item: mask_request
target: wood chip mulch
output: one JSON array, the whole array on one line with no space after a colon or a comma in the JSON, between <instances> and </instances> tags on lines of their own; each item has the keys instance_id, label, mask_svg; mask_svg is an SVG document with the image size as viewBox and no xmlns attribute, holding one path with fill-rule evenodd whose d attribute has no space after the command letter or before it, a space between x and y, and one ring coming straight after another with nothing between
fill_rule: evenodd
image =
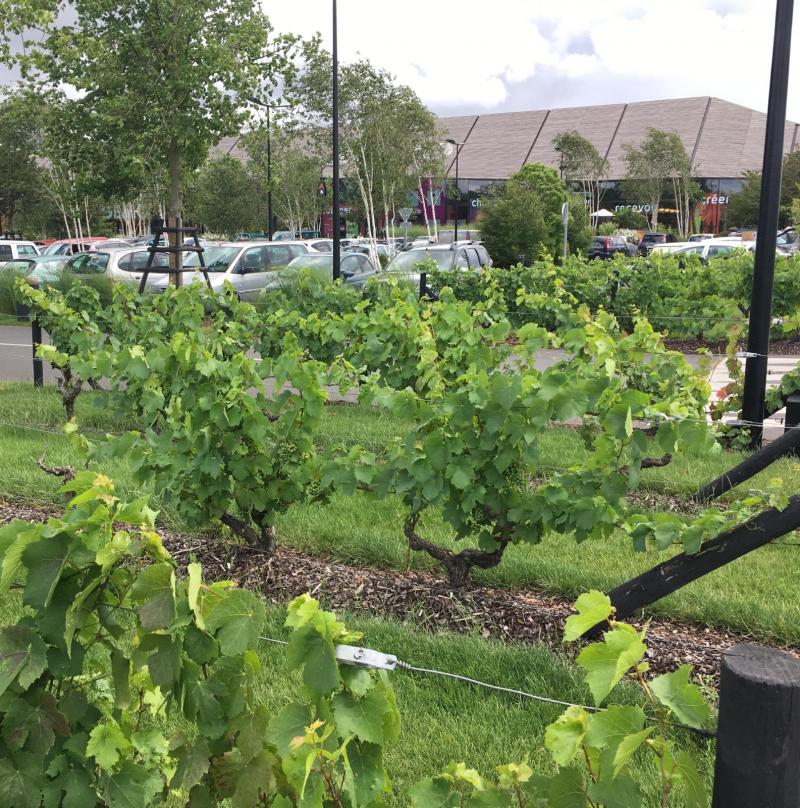
<instances>
[{"instance_id":1,"label":"wood chip mulch","mask_svg":"<svg viewBox=\"0 0 800 808\"><path fill-rule=\"evenodd\" d=\"M247 588L261 592L267 601L280 605L307 591L330 609L368 616L381 615L412 623L416 630L458 632L511 643L544 644L562 654L569 651L561 641L564 621L572 611L572 600L533 591L516 591L483 587L473 583L461 590L453 590L446 581L434 574L355 566L280 546L271 558L258 549L207 536L189 535L160 530L164 543L179 563L186 564L192 556L202 563L206 580L230 579ZM660 617L653 619L648 630L649 663L654 672L669 671L686 662L693 665L696 672L717 682L721 653L740 642L753 642L753 638L741 633L678 622ZM36 507L0 502L0 525L15 518L41 522L56 511ZM786 648L791 653L800 657L800 648ZM642 621L631 621L641 627Z\"/></svg>"}]
</instances>

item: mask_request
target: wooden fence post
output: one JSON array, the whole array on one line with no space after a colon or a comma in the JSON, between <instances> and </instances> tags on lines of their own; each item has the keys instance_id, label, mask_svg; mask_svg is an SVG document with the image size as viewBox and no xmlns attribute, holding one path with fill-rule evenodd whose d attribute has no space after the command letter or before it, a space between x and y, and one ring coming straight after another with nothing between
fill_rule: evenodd
<instances>
[{"instance_id":1,"label":"wooden fence post","mask_svg":"<svg viewBox=\"0 0 800 808\"><path fill-rule=\"evenodd\" d=\"M800 808L800 660L784 652L759 646L742 644L724 653L721 670L720 703L715 774L712 808Z\"/></svg>"}]
</instances>

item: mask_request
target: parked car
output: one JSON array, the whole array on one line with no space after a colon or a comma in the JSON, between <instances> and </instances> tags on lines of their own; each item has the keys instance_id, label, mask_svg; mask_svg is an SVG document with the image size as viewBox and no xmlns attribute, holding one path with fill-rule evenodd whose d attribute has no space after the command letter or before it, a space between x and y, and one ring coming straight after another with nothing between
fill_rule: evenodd
<instances>
[{"instance_id":1,"label":"parked car","mask_svg":"<svg viewBox=\"0 0 800 808\"><path fill-rule=\"evenodd\" d=\"M713 257L728 255L736 250L742 249L746 249L746 245L741 240L713 239L689 245L672 253L676 256L696 255L704 262Z\"/></svg>"},{"instance_id":2,"label":"parked car","mask_svg":"<svg viewBox=\"0 0 800 808\"><path fill-rule=\"evenodd\" d=\"M308 229L303 229L302 231L296 232L286 230L282 231L276 231L273 235L273 241L284 241L307 240L320 238L320 231Z\"/></svg>"},{"instance_id":3,"label":"parked car","mask_svg":"<svg viewBox=\"0 0 800 808\"><path fill-rule=\"evenodd\" d=\"M648 231L644 233L638 247L638 251L640 255L646 255L655 245L675 242L676 240L672 234L668 233Z\"/></svg>"},{"instance_id":4,"label":"parked car","mask_svg":"<svg viewBox=\"0 0 800 808\"><path fill-rule=\"evenodd\" d=\"M333 251L333 240L326 238L320 238L318 239L314 239L306 240L305 242L312 251L323 253L328 253Z\"/></svg>"},{"instance_id":5,"label":"parked car","mask_svg":"<svg viewBox=\"0 0 800 808\"><path fill-rule=\"evenodd\" d=\"M81 253L68 259L63 270L76 276L103 276L113 282L122 282L139 287L150 254L149 249L141 247L127 247L108 250ZM164 274L169 264L168 256L164 254L156 254L153 258L152 271L148 276L145 289L150 289L168 276Z\"/></svg>"},{"instance_id":6,"label":"parked car","mask_svg":"<svg viewBox=\"0 0 800 808\"><path fill-rule=\"evenodd\" d=\"M56 283L60 280L64 265L69 260L69 256L49 256L41 255L22 258L6 263L3 267L4 271L8 270L13 271L25 276L30 284L38 287L42 287Z\"/></svg>"},{"instance_id":7,"label":"parked car","mask_svg":"<svg viewBox=\"0 0 800 808\"><path fill-rule=\"evenodd\" d=\"M637 252L637 247L625 238L620 236L596 236L588 252L588 259L610 259L617 255L624 255L630 257L636 256Z\"/></svg>"},{"instance_id":8,"label":"parked car","mask_svg":"<svg viewBox=\"0 0 800 808\"><path fill-rule=\"evenodd\" d=\"M391 260L385 269L384 275L398 277L418 285L420 276L419 264L427 260L433 260L440 271L476 269L492 266L492 260L484 246L475 242L456 242L456 243L440 245L428 244L401 251Z\"/></svg>"},{"instance_id":9,"label":"parked car","mask_svg":"<svg viewBox=\"0 0 800 808\"><path fill-rule=\"evenodd\" d=\"M0 264L23 257L35 256L40 254L39 249L33 241L29 241L14 239L0 238Z\"/></svg>"},{"instance_id":10,"label":"parked car","mask_svg":"<svg viewBox=\"0 0 800 808\"><path fill-rule=\"evenodd\" d=\"M341 277L344 283L357 287L363 286L369 278L377 275L382 271L375 267L369 256L359 253L349 251L342 253L340 264ZM323 279L333 280L333 254L312 254L293 259L286 268L278 273L280 283L290 282L299 270L309 269Z\"/></svg>"},{"instance_id":11,"label":"parked car","mask_svg":"<svg viewBox=\"0 0 800 808\"><path fill-rule=\"evenodd\" d=\"M701 233L703 234L694 234L688 237L688 242L691 243L713 239L715 238L714 234Z\"/></svg>"},{"instance_id":12,"label":"parked car","mask_svg":"<svg viewBox=\"0 0 800 808\"><path fill-rule=\"evenodd\" d=\"M671 254L691 246L696 243L687 241L685 242L679 242L675 242L656 244L650 248L648 254L652 255L661 254L659 255Z\"/></svg>"},{"instance_id":13,"label":"parked car","mask_svg":"<svg viewBox=\"0 0 800 808\"><path fill-rule=\"evenodd\" d=\"M395 254L388 245L379 243L376 246L376 250L379 258L384 258L388 261ZM354 244L344 248L346 252L353 252L368 255L370 254L370 248L368 244Z\"/></svg>"},{"instance_id":14,"label":"parked car","mask_svg":"<svg viewBox=\"0 0 800 808\"><path fill-rule=\"evenodd\" d=\"M294 258L310 253L310 248L302 241L283 241L279 243L265 241L260 243L236 242L222 243L206 248L203 254L203 258L212 288L220 292L226 280L230 282L242 300L255 301L263 289L278 283L277 272L286 267ZM184 259L183 284L206 281L200 269L200 259L198 253L188 253ZM154 291L163 291L169 282L169 276L165 275L153 284Z\"/></svg>"},{"instance_id":15,"label":"parked car","mask_svg":"<svg viewBox=\"0 0 800 808\"><path fill-rule=\"evenodd\" d=\"M65 255L69 256L94 249L97 244L109 241L106 237L85 237L81 238L71 238L54 241L47 245L42 254L49 255ZM126 246L128 242L123 242L122 246Z\"/></svg>"},{"instance_id":16,"label":"parked car","mask_svg":"<svg viewBox=\"0 0 800 808\"><path fill-rule=\"evenodd\" d=\"M792 253L800 251L800 239L796 230L792 225L779 231L777 235L776 246L786 253Z\"/></svg>"}]
</instances>

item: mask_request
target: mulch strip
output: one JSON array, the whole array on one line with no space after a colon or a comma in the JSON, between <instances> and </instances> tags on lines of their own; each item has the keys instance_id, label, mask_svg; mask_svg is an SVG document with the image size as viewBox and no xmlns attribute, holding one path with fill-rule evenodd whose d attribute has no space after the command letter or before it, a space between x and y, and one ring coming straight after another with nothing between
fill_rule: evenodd
<instances>
[{"instance_id":1,"label":"mulch strip","mask_svg":"<svg viewBox=\"0 0 800 808\"><path fill-rule=\"evenodd\" d=\"M366 616L381 615L412 623L417 630L465 633L510 643L543 644L560 653L569 652L561 641L565 619L572 611L572 600L537 592L488 588L473 583L461 590L454 590L441 577L425 572L399 572L387 569L351 565L280 546L271 558L258 549L212 537L160 531L165 545L180 564L185 564L193 556L202 564L206 580L229 579L260 593L271 603L281 605L308 591L328 608ZM648 657L652 670L659 672L674 670L679 664L692 663L697 673L718 680L721 653L738 643L754 641L746 634L689 624L660 617L652 619L648 631ZM0 525L15 518L41 522L57 511L0 501ZM785 648L800 658L800 648Z\"/></svg>"},{"instance_id":2,"label":"mulch strip","mask_svg":"<svg viewBox=\"0 0 800 808\"><path fill-rule=\"evenodd\" d=\"M710 341L693 338L685 338L681 339L668 337L663 340L666 348L684 353L695 353L702 349L708 350L713 354L725 356L727 351L727 341ZM800 355L800 338L792 338L770 340L770 356L787 356ZM738 350L747 350L745 343L739 343Z\"/></svg>"}]
</instances>

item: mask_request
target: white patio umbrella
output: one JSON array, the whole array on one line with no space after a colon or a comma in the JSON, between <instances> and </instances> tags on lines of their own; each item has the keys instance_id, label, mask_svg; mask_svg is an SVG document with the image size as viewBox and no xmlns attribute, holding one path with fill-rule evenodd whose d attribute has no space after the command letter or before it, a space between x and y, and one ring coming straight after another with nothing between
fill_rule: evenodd
<instances>
[{"instance_id":1,"label":"white patio umbrella","mask_svg":"<svg viewBox=\"0 0 800 808\"><path fill-rule=\"evenodd\" d=\"M615 214L606 209L601 209L590 214L590 217L595 218L613 218Z\"/></svg>"}]
</instances>

